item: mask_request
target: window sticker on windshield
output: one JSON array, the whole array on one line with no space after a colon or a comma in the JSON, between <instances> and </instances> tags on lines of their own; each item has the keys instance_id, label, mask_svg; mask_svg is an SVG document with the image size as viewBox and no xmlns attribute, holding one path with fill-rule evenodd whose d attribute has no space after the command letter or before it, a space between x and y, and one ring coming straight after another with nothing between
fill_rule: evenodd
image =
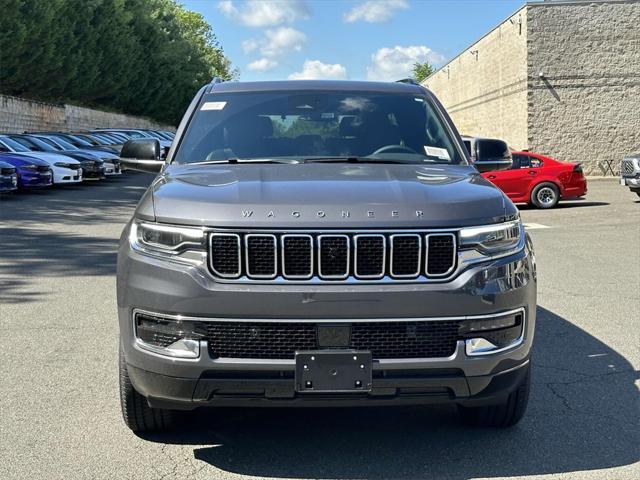
<instances>
[{"instance_id":1,"label":"window sticker on windshield","mask_svg":"<svg viewBox=\"0 0 640 480\"><path fill-rule=\"evenodd\" d=\"M425 153L429 156L433 156L441 159L450 160L449 152L444 148L435 147L429 146L424 146Z\"/></svg>"},{"instance_id":2,"label":"window sticker on windshield","mask_svg":"<svg viewBox=\"0 0 640 480\"><path fill-rule=\"evenodd\" d=\"M206 102L201 106L201 111L216 110L221 110L225 107L227 102Z\"/></svg>"}]
</instances>

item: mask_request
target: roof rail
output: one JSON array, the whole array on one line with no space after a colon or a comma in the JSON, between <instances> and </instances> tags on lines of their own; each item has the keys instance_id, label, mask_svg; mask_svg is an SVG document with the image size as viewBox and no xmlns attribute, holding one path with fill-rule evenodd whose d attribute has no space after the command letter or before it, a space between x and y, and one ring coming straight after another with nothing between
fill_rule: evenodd
<instances>
[{"instance_id":1,"label":"roof rail","mask_svg":"<svg viewBox=\"0 0 640 480\"><path fill-rule=\"evenodd\" d=\"M217 84L222 83L225 81L220 77L217 76L213 77L210 83L211 84Z\"/></svg>"},{"instance_id":2,"label":"roof rail","mask_svg":"<svg viewBox=\"0 0 640 480\"><path fill-rule=\"evenodd\" d=\"M397 80L396 83L403 83L415 85L419 85L419 83L415 80L412 78L402 78L404 79Z\"/></svg>"}]
</instances>

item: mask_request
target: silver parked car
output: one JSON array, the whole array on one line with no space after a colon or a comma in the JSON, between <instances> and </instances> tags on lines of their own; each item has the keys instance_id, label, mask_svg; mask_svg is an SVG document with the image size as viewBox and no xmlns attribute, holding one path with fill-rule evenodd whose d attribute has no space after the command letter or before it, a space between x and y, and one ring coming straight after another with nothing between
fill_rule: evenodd
<instances>
[{"instance_id":1,"label":"silver parked car","mask_svg":"<svg viewBox=\"0 0 640 480\"><path fill-rule=\"evenodd\" d=\"M640 153L627 155L622 161L620 170L621 176L621 185L629 187L631 191L640 196Z\"/></svg>"}]
</instances>

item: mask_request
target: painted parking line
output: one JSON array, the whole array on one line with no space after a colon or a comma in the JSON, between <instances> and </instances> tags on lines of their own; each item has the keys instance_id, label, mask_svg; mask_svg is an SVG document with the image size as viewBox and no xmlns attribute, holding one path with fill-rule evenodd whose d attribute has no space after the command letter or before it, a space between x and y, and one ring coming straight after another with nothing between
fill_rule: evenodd
<instances>
[{"instance_id":1,"label":"painted parking line","mask_svg":"<svg viewBox=\"0 0 640 480\"><path fill-rule=\"evenodd\" d=\"M537 223L531 223L525 222L524 225L525 228L530 230L537 229L546 229L551 227L549 226Z\"/></svg>"}]
</instances>

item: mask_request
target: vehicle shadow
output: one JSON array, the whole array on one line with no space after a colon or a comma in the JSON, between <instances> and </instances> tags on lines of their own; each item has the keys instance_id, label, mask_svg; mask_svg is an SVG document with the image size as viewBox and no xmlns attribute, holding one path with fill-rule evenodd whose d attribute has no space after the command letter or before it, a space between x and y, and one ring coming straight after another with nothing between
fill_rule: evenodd
<instances>
[{"instance_id":1,"label":"vehicle shadow","mask_svg":"<svg viewBox=\"0 0 640 480\"><path fill-rule=\"evenodd\" d=\"M0 200L0 221L2 226L11 222L19 222L23 225L35 223L44 224L86 225L110 223L126 223L131 212L154 177L148 174L127 172L124 176L110 177L102 181L88 181L81 184L55 186L47 188L22 191L9 195L4 195Z\"/></svg>"},{"instance_id":2,"label":"vehicle shadow","mask_svg":"<svg viewBox=\"0 0 640 480\"><path fill-rule=\"evenodd\" d=\"M543 308L539 308L535 350L533 358L533 387L527 415L519 425L509 430L469 429L460 424L455 409L449 406L432 407L323 409L247 409L203 410L187 415L179 432L143 437L154 442L194 446L194 459L228 472L259 477L364 479L461 479L548 474L601 469L632 464L638 461L638 393L634 383L638 376L625 358L570 322Z\"/></svg>"},{"instance_id":3,"label":"vehicle shadow","mask_svg":"<svg viewBox=\"0 0 640 480\"><path fill-rule=\"evenodd\" d=\"M562 201L557 204L552 210L559 210L572 208L585 207L591 207L606 206L611 204L607 202L577 200L571 200L569 201ZM529 204L517 204L517 208L520 210L541 210Z\"/></svg>"},{"instance_id":4,"label":"vehicle shadow","mask_svg":"<svg viewBox=\"0 0 640 480\"><path fill-rule=\"evenodd\" d=\"M129 173L122 177L110 178L102 182L92 182L87 185L71 185L24 192L1 198L0 207L0 303L24 303L45 300L45 293L31 290L32 280L44 276L62 279L66 276L114 275L116 268L118 239L107 235L113 228L105 228L105 236L82 233L99 230L100 225L112 223L124 225L130 217L137 202L154 177L150 175Z\"/></svg>"}]
</instances>

